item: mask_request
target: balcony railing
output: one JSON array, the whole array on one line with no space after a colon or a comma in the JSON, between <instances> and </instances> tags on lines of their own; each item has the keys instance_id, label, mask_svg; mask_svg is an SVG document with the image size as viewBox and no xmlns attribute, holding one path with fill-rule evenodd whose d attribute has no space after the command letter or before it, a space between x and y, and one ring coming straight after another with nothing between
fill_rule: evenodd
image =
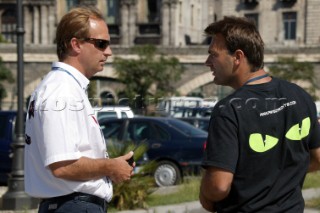
<instances>
[{"instance_id":1,"label":"balcony railing","mask_svg":"<svg viewBox=\"0 0 320 213\"><path fill-rule=\"evenodd\" d=\"M161 42L161 30L160 23L139 23L137 24L138 30L138 34L135 39L134 43L137 44L150 44L159 45Z\"/></svg>"},{"instance_id":2,"label":"balcony railing","mask_svg":"<svg viewBox=\"0 0 320 213\"><path fill-rule=\"evenodd\" d=\"M109 32L111 39L111 44L120 44L120 28L118 24L108 24Z\"/></svg>"}]
</instances>

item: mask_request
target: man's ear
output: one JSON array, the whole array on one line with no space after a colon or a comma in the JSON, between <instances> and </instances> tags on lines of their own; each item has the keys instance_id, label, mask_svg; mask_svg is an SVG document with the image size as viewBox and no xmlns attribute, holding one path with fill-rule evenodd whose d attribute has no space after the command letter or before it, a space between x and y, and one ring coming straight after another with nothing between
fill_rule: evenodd
<instances>
[{"instance_id":1,"label":"man's ear","mask_svg":"<svg viewBox=\"0 0 320 213\"><path fill-rule=\"evenodd\" d=\"M238 49L234 52L234 54L235 64L238 65L239 65L242 60L243 60L244 56L244 54L242 50Z\"/></svg>"},{"instance_id":2,"label":"man's ear","mask_svg":"<svg viewBox=\"0 0 320 213\"><path fill-rule=\"evenodd\" d=\"M81 50L80 45L81 45L80 41L76 38L72 38L70 41L71 48L74 52L79 53L80 53Z\"/></svg>"}]
</instances>

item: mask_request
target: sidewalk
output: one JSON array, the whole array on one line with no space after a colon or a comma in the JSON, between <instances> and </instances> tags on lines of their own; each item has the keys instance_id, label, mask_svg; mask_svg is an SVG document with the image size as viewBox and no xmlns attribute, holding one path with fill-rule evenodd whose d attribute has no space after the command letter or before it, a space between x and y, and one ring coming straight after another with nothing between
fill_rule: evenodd
<instances>
[{"instance_id":1,"label":"sidewalk","mask_svg":"<svg viewBox=\"0 0 320 213\"><path fill-rule=\"evenodd\" d=\"M117 213L208 213L207 211L202 208L199 202L200 201L192 201L194 202L190 202L173 205L159 206L150 208L146 210L142 209L138 210L132 210L120 211ZM320 197L320 188L316 188L318 189L311 189L303 190L303 196L305 200L307 200L315 198ZM26 210L16 211L4 210L0 210L0 213L37 213L37 210ZM306 208L303 213L320 213L320 211L314 209ZM7 191L7 187L0 187L0 197ZM175 188L169 188L165 189L161 189L158 193L165 193L165 191L169 190L175 190Z\"/></svg>"},{"instance_id":2,"label":"sidewalk","mask_svg":"<svg viewBox=\"0 0 320 213\"><path fill-rule=\"evenodd\" d=\"M150 208L147 210L134 210L120 211L117 213L208 213L208 211L204 210L199 202L200 201L192 201L194 202L183 203L174 205L160 206ZM303 196L305 200L309 200L315 198L320 197L320 188L316 188L318 189L311 189L303 190ZM304 211L304 213L320 213L320 211L315 209L307 208ZM158 193L162 193L163 189L158 192Z\"/></svg>"}]
</instances>

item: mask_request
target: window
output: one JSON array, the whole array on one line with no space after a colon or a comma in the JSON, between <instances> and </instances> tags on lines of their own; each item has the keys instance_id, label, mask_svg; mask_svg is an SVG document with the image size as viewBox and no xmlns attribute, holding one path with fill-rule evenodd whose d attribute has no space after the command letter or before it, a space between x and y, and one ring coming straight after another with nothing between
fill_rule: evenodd
<instances>
[{"instance_id":1,"label":"window","mask_svg":"<svg viewBox=\"0 0 320 213\"><path fill-rule=\"evenodd\" d=\"M107 0L107 23L110 24L119 24L119 0Z\"/></svg>"},{"instance_id":2,"label":"window","mask_svg":"<svg viewBox=\"0 0 320 213\"><path fill-rule=\"evenodd\" d=\"M108 112L98 112L98 120L101 120L107 118L116 118L118 117L116 112L114 111L110 111Z\"/></svg>"},{"instance_id":3,"label":"window","mask_svg":"<svg viewBox=\"0 0 320 213\"><path fill-rule=\"evenodd\" d=\"M158 140L168 140L170 137L170 135L160 127L155 124L152 125L152 123L146 122L130 122L128 127L128 131L125 134L125 139L134 141L138 142L139 141ZM155 127L154 125L156 125L156 129Z\"/></svg>"},{"instance_id":4,"label":"window","mask_svg":"<svg viewBox=\"0 0 320 213\"><path fill-rule=\"evenodd\" d=\"M245 14L244 16L250 20L252 20L255 24L256 28L259 29L259 21L258 16L259 18L258 14L254 13L252 14Z\"/></svg>"},{"instance_id":5,"label":"window","mask_svg":"<svg viewBox=\"0 0 320 213\"><path fill-rule=\"evenodd\" d=\"M152 128L149 123L143 122L130 122L127 133L125 134L125 138L128 139L130 139L134 141L140 141L147 140L151 139L152 133L153 135Z\"/></svg>"},{"instance_id":6,"label":"window","mask_svg":"<svg viewBox=\"0 0 320 213\"><path fill-rule=\"evenodd\" d=\"M107 91L105 91L101 93L100 96L101 100L101 104L102 106L106 106L114 104L115 100L115 99L111 92ZM111 33L110 30L111 31L109 27L109 32L111 35Z\"/></svg>"},{"instance_id":7,"label":"window","mask_svg":"<svg viewBox=\"0 0 320 213\"><path fill-rule=\"evenodd\" d=\"M101 129L105 139L108 139L115 140L119 139L121 131L122 122L120 121L118 122L106 122L100 125Z\"/></svg>"},{"instance_id":8,"label":"window","mask_svg":"<svg viewBox=\"0 0 320 213\"><path fill-rule=\"evenodd\" d=\"M248 5L255 5L259 3L257 0L245 0L244 3Z\"/></svg>"},{"instance_id":9,"label":"window","mask_svg":"<svg viewBox=\"0 0 320 213\"><path fill-rule=\"evenodd\" d=\"M284 39L287 40L295 40L296 38L296 30L297 16L296 12L285 12L287 13L283 13L283 17L284 31Z\"/></svg>"},{"instance_id":10,"label":"window","mask_svg":"<svg viewBox=\"0 0 320 213\"><path fill-rule=\"evenodd\" d=\"M161 0L148 0L148 13L149 11L148 18L148 22L151 23L159 23L160 21L160 14Z\"/></svg>"},{"instance_id":11,"label":"window","mask_svg":"<svg viewBox=\"0 0 320 213\"><path fill-rule=\"evenodd\" d=\"M183 134L191 136L201 135L205 134L204 131L193 127L193 126L183 121L178 120L176 119L172 119L174 120L169 120L168 123L172 125L172 127L177 129L177 130L182 132Z\"/></svg>"},{"instance_id":12,"label":"window","mask_svg":"<svg viewBox=\"0 0 320 213\"><path fill-rule=\"evenodd\" d=\"M9 9L5 11L2 16L1 33L6 41L11 42L16 42L16 10L14 9Z\"/></svg>"},{"instance_id":13,"label":"window","mask_svg":"<svg viewBox=\"0 0 320 213\"><path fill-rule=\"evenodd\" d=\"M297 1L295 0L279 0L283 3L295 3Z\"/></svg>"},{"instance_id":14,"label":"window","mask_svg":"<svg viewBox=\"0 0 320 213\"><path fill-rule=\"evenodd\" d=\"M121 112L121 117L124 118L128 118L127 113L125 112Z\"/></svg>"},{"instance_id":15,"label":"window","mask_svg":"<svg viewBox=\"0 0 320 213\"><path fill-rule=\"evenodd\" d=\"M165 130L159 126L155 124L155 126L157 130L158 136L157 134L157 139L159 140L166 141L170 140L170 134Z\"/></svg>"},{"instance_id":16,"label":"window","mask_svg":"<svg viewBox=\"0 0 320 213\"><path fill-rule=\"evenodd\" d=\"M78 5L79 5L79 0L66 0L67 7L66 8L68 12L71 8L72 8Z\"/></svg>"}]
</instances>

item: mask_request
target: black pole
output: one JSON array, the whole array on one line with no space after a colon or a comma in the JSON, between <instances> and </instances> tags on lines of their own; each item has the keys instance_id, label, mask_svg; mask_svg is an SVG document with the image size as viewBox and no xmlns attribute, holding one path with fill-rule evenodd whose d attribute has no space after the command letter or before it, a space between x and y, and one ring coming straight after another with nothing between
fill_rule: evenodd
<instances>
[{"instance_id":1,"label":"black pole","mask_svg":"<svg viewBox=\"0 0 320 213\"><path fill-rule=\"evenodd\" d=\"M12 144L13 152L12 172L8 180L8 190L2 197L2 209L13 210L22 210L33 209L37 208L38 200L31 197L25 193L24 188L24 147L25 143L24 130L24 90L23 53L24 52L23 48L24 32L23 21L22 0L17 0L17 26L16 30L17 40L17 76L18 80L17 84L18 90L18 108L16 124L17 130L15 139Z\"/></svg>"}]
</instances>

